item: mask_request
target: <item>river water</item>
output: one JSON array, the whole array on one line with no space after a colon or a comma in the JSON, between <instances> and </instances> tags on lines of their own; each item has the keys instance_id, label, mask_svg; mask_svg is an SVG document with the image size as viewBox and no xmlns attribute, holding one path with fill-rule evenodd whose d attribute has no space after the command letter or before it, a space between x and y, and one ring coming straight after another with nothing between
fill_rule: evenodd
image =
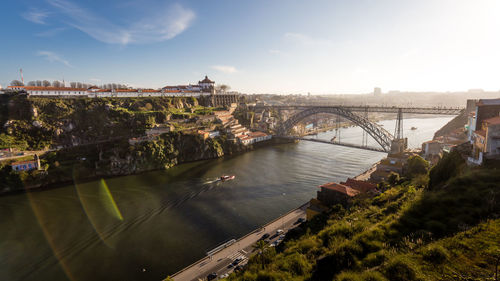
<instances>
[{"instance_id":1,"label":"river water","mask_svg":"<svg viewBox=\"0 0 500 281\"><path fill-rule=\"evenodd\" d=\"M341 181L361 173L386 155L382 153L319 143L302 141L298 143L264 147L251 152L229 158L183 164L168 170L83 183L76 182L70 186L38 192L0 197L0 280L160 280L204 256L206 251L231 238L238 238L265 223L304 203L315 196L318 185L331 181ZM449 121L451 116L425 119L408 119L404 121L405 134L409 139L409 147L419 147L421 142L432 138L435 131ZM340 131L341 141L361 144L361 128L345 128ZM222 174L235 174L235 180L222 183L213 181ZM379 122L393 134L395 120ZM318 138L330 139L335 132L319 133ZM376 142L370 138L369 145L376 146ZM412 131L411 127L419 128Z\"/></svg>"}]
</instances>

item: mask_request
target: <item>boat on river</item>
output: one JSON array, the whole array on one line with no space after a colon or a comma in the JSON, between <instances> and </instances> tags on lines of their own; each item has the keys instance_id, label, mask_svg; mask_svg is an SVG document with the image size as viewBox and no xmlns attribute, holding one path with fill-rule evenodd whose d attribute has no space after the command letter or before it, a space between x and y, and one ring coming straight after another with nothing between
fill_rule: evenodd
<instances>
[{"instance_id":1,"label":"boat on river","mask_svg":"<svg viewBox=\"0 0 500 281\"><path fill-rule=\"evenodd\" d=\"M223 176L222 176L218 179L221 181L225 181L232 180L236 177L233 175L225 175Z\"/></svg>"}]
</instances>

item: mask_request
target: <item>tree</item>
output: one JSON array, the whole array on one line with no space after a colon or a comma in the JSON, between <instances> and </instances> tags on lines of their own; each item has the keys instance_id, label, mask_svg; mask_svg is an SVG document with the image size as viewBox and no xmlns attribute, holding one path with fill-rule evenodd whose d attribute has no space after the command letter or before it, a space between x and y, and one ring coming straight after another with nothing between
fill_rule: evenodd
<instances>
[{"instance_id":1,"label":"tree","mask_svg":"<svg viewBox=\"0 0 500 281\"><path fill-rule=\"evenodd\" d=\"M73 88L77 88L77 83L75 82L70 82L70 87Z\"/></svg>"},{"instance_id":2,"label":"tree","mask_svg":"<svg viewBox=\"0 0 500 281\"><path fill-rule=\"evenodd\" d=\"M429 169L429 164L426 160L421 157L417 155L413 156L408 159L407 168L407 174L412 178L418 175L424 174L428 174L427 173Z\"/></svg>"},{"instance_id":3,"label":"tree","mask_svg":"<svg viewBox=\"0 0 500 281\"><path fill-rule=\"evenodd\" d=\"M76 88L82 88L82 83L80 82L76 82Z\"/></svg>"},{"instance_id":4,"label":"tree","mask_svg":"<svg viewBox=\"0 0 500 281\"><path fill-rule=\"evenodd\" d=\"M391 172L388 177L387 180L388 183L392 186L397 185L395 184L399 183L400 178L399 174L395 172Z\"/></svg>"},{"instance_id":5,"label":"tree","mask_svg":"<svg viewBox=\"0 0 500 281\"><path fill-rule=\"evenodd\" d=\"M55 87L62 87L62 83L59 81L56 80L52 82L52 86Z\"/></svg>"},{"instance_id":6,"label":"tree","mask_svg":"<svg viewBox=\"0 0 500 281\"><path fill-rule=\"evenodd\" d=\"M40 80L36 80L36 86L41 87L42 85L42 81Z\"/></svg>"},{"instance_id":7,"label":"tree","mask_svg":"<svg viewBox=\"0 0 500 281\"><path fill-rule=\"evenodd\" d=\"M231 88L230 87L230 86L223 84L219 85L216 88L218 92L222 92L224 93Z\"/></svg>"},{"instance_id":8,"label":"tree","mask_svg":"<svg viewBox=\"0 0 500 281\"><path fill-rule=\"evenodd\" d=\"M255 244L253 246L254 250L258 250L259 252L260 260L262 268L263 269L264 269L264 265L263 256L265 250L267 246L267 244L264 240L260 240Z\"/></svg>"},{"instance_id":9,"label":"tree","mask_svg":"<svg viewBox=\"0 0 500 281\"><path fill-rule=\"evenodd\" d=\"M27 86L36 86L36 82L34 81L29 81L27 84Z\"/></svg>"},{"instance_id":10,"label":"tree","mask_svg":"<svg viewBox=\"0 0 500 281\"><path fill-rule=\"evenodd\" d=\"M443 158L430 170L429 175L429 188L435 188L440 185L445 183L451 178L459 174L461 168L465 163L459 152L453 151L452 152L445 154Z\"/></svg>"},{"instance_id":11,"label":"tree","mask_svg":"<svg viewBox=\"0 0 500 281\"><path fill-rule=\"evenodd\" d=\"M50 87L51 85L51 83L49 81L45 80L43 81L42 82L43 87Z\"/></svg>"},{"instance_id":12,"label":"tree","mask_svg":"<svg viewBox=\"0 0 500 281\"><path fill-rule=\"evenodd\" d=\"M17 80L12 80L14 81L11 81L10 85L13 86L24 86L24 85L21 81Z\"/></svg>"}]
</instances>

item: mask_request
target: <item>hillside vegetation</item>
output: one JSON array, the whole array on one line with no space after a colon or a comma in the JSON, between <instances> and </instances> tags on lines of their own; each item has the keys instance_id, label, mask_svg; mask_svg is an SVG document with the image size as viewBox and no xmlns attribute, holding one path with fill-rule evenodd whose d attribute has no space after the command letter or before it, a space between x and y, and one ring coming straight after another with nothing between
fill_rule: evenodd
<instances>
[{"instance_id":1,"label":"hillside vegetation","mask_svg":"<svg viewBox=\"0 0 500 281\"><path fill-rule=\"evenodd\" d=\"M17 95L1 95L0 100L0 149L12 147L22 150L41 150L49 147L78 145L108 140L114 138L127 138L143 135L145 131L156 124L168 122L173 119L189 119L201 115L210 114L214 109L200 106L196 98L108 98L94 99L90 98L72 99L42 98L29 98Z\"/></svg>"},{"instance_id":2,"label":"hillside vegetation","mask_svg":"<svg viewBox=\"0 0 500 281\"><path fill-rule=\"evenodd\" d=\"M356 199L347 211L337 204L328 214L320 215L289 232L284 241L276 248L269 248L251 258L244 271L230 275L229 280L337 280L341 281L382 280L495 280L495 270L500 258L500 169L494 165L472 169L466 167L460 157L453 153L448 155L430 171L431 187L427 186L427 175L414 175L410 178L395 179L392 184L386 184L386 190L377 196Z\"/></svg>"}]
</instances>

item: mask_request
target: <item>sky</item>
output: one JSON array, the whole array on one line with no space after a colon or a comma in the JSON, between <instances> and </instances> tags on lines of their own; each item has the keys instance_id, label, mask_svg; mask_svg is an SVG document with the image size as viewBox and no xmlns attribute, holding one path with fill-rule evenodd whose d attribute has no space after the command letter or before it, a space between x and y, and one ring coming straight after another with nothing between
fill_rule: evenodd
<instances>
[{"instance_id":1,"label":"sky","mask_svg":"<svg viewBox=\"0 0 500 281\"><path fill-rule=\"evenodd\" d=\"M222 0L177 1L161 0L4 0L0 5L0 84L5 87L14 79L20 79L19 68L23 69L25 82L32 80L54 80L77 81L94 84L121 83L136 87L158 88L163 86L196 83L206 75L218 84L227 84L234 90L245 93L299 94L369 93L379 86L385 92L389 90L414 91L457 91L471 89L500 90L499 68L500 58L500 0Z\"/></svg>"}]
</instances>

